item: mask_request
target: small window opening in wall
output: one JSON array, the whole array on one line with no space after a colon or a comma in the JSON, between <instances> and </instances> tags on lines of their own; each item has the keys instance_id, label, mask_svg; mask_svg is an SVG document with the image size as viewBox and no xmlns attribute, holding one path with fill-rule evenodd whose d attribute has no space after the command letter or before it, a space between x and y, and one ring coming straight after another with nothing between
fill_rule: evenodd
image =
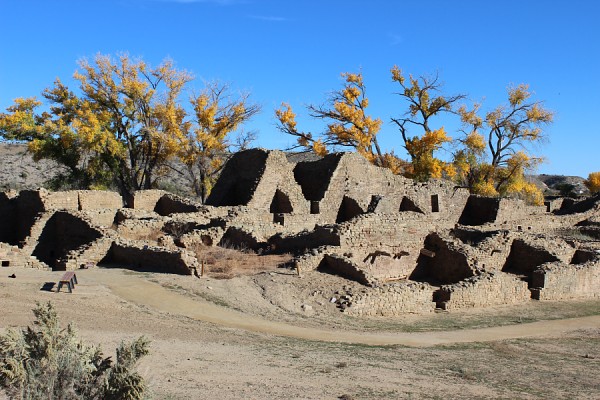
<instances>
[{"instance_id":1,"label":"small window opening in wall","mask_svg":"<svg viewBox=\"0 0 600 400\"><path fill-rule=\"evenodd\" d=\"M319 214L320 212L320 202L318 201L311 201L310 204L310 213L313 214Z\"/></svg>"},{"instance_id":2,"label":"small window opening in wall","mask_svg":"<svg viewBox=\"0 0 600 400\"><path fill-rule=\"evenodd\" d=\"M10 261L6 260L2 260L1 262L1 266L4 267L9 267L10 265Z\"/></svg>"},{"instance_id":3,"label":"small window opening in wall","mask_svg":"<svg viewBox=\"0 0 600 400\"><path fill-rule=\"evenodd\" d=\"M283 226L284 224L284 220L285 218L284 213L274 213L273 216L273 223L278 224Z\"/></svg>"},{"instance_id":4,"label":"small window opening in wall","mask_svg":"<svg viewBox=\"0 0 600 400\"><path fill-rule=\"evenodd\" d=\"M432 212L439 212L439 197L436 193L435 195L431 195L431 208Z\"/></svg>"}]
</instances>

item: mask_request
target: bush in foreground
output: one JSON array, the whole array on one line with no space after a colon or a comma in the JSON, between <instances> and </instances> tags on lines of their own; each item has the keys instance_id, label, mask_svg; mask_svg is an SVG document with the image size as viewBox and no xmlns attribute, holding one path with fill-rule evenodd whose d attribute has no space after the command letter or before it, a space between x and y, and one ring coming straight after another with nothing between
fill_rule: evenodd
<instances>
[{"instance_id":1,"label":"bush in foreground","mask_svg":"<svg viewBox=\"0 0 600 400\"><path fill-rule=\"evenodd\" d=\"M37 304L33 311L36 318L33 328L29 327L20 331L10 330L5 334L0 336L0 386L11 399L124 399L131 400L144 398L146 387L144 380L135 370L136 365L140 358L148 353L148 339L141 337L130 343L121 343L116 351L116 362L111 361L111 357L104 357L99 346L86 345L77 337L77 333L70 323L65 329L61 329L57 312L50 302L46 304Z\"/></svg>"}]
</instances>

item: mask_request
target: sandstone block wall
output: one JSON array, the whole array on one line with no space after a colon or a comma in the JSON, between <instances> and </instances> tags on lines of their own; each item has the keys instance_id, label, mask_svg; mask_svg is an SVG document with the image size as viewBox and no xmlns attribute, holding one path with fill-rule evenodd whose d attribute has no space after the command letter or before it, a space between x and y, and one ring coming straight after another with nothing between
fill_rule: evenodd
<instances>
[{"instance_id":1,"label":"sandstone block wall","mask_svg":"<svg viewBox=\"0 0 600 400\"><path fill-rule=\"evenodd\" d=\"M130 199L128 203L129 207L138 210L155 211L156 206L158 202L167 192L160 190L142 190L134 192L132 199Z\"/></svg>"},{"instance_id":2,"label":"sandstone block wall","mask_svg":"<svg viewBox=\"0 0 600 400\"><path fill-rule=\"evenodd\" d=\"M436 288L425 283L409 282L399 282L375 288L365 293L356 295L349 307L344 310L348 315L357 316L395 316L410 313L427 313L435 311L435 304L433 301L433 294Z\"/></svg>"},{"instance_id":3,"label":"sandstone block wall","mask_svg":"<svg viewBox=\"0 0 600 400\"><path fill-rule=\"evenodd\" d=\"M438 307L448 310L466 308L476 308L523 303L530 301L531 297L527 282L512 275L500 272L494 273L483 273L455 284L442 286L436 294L436 300Z\"/></svg>"},{"instance_id":4,"label":"sandstone block wall","mask_svg":"<svg viewBox=\"0 0 600 400\"><path fill-rule=\"evenodd\" d=\"M0 243L0 267L14 267L33 268L43 270L50 270L50 267L46 264L40 261L35 257L24 253L21 249L16 246L12 246L6 243Z\"/></svg>"},{"instance_id":5,"label":"sandstone block wall","mask_svg":"<svg viewBox=\"0 0 600 400\"><path fill-rule=\"evenodd\" d=\"M118 266L127 267L135 270L182 274L185 275L192 275L192 268L197 268L197 261L195 257L189 253L183 250L173 250L160 247L150 246L139 244L132 242L118 241L112 244L112 245L105 261L110 264Z\"/></svg>"},{"instance_id":6,"label":"sandstone block wall","mask_svg":"<svg viewBox=\"0 0 600 400\"><path fill-rule=\"evenodd\" d=\"M107 228L113 226L116 216L117 210L113 208L105 208L103 209L95 209L83 211L82 212L88 219L93 225Z\"/></svg>"},{"instance_id":7,"label":"sandstone block wall","mask_svg":"<svg viewBox=\"0 0 600 400\"><path fill-rule=\"evenodd\" d=\"M574 264L568 265L558 262L545 264L533 272L532 285L536 289L534 295L540 300L556 300L584 298L600 297L600 260L598 259L581 264Z\"/></svg>"},{"instance_id":8,"label":"sandstone block wall","mask_svg":"<svg viewBox=\"0 0 600 400\"><path fill-rule=\"evenodd\" d=\"M123 207L123 199L117 192L105 191L83 190L77 192L78 196L78 210L89 210L108 209L115 210Z\"/></svg>"}]
</instances>

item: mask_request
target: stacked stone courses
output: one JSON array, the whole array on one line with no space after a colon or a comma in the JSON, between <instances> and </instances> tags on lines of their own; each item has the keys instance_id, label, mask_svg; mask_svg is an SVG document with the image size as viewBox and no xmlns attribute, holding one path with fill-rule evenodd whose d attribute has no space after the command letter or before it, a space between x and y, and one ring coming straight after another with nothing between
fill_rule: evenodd
<instances>
[{"instance_id":1,"label":"stacked stone courses","mask_svg":"<svg viewBox=\"0 0 600 400\"><path fill-rule=\"evenodd\" d=\"M284 152L253 149L234 154L226 165L205 204L160 190L139 191L124 200L115 192L82 190L53 193L43 189L0 193L0 258L3 265L60 270L70 270L98 265L112 265L147 271L192 274L199 266L194 250L206 246L226 246L251 250L264 254L291 253L294 257L293 267L300 276L310 276L309 271L325 271L362 283L364 290L345 304L342 311L355 316L395 315L430 312L437 308L449 310L519 304L537 300L560 300L600 297L600 195L584 199L552 199L543 206L530 206L517 199L500 199L469 195L467 190L445 180L416 182L372 165L356 153L340 153L298 162Z\"/></svg>"}]
</instances>

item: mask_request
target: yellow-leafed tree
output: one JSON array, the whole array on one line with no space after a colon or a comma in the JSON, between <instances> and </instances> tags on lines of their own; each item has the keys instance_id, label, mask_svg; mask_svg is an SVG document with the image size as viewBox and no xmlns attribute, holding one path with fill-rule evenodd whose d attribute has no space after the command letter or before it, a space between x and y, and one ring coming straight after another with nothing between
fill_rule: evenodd
<instances>
[{"instance_id":1,"label":"yellow-leafed tree","mask_svg":"<svg viewBox=\"0 0 600 400\"><path fill-rule=\"evenodd\" d=\"M40 104L33 100L17 100L14 106L8 109L8 114L0 114L0 134L7 139L29 142L29 148L35 158L51 158L68 167L73 184L79 187L93 187L114 185L126 196L139 189L151 188L164 170L166 161L175 155L184 132L182 126L186 114L178 99L184 87L192 78L187 72L176 69L171 61L165 61L154 69L141 60L134 60L125 53L115 58L98 54L93 61L83 60L79 62L80 70L73 75L79 83L79 94L75 94L57 79L53 87L44 90L43 95L50 103L50 111L37 115L34 110Z\"/></svg>"},{"instance_id":2,"label":"yellow-leafed tree","mask_svg":"<svg viewBox=\"0 0 600 400\"><path fill-rule=\"evenodd\" d=\"M486 113L484 117L480 117L480 105L476 103L472 110L463 105L458 111L465 128L465 137L459 141L463 144L455 156L455 166L459 180L474 193L492 196L514 196L522 198L533 204L543 204L543 196L539 188L527 180L526 173L534 169L542 160L526 153L526 146L544 141L543 127L553 121L553 113L543 107L541 102L533 101L527 85L522 84L508 89L508 104L500 106Z\"/></svg>"},{"instance_id":3,"label":"yellow-leafed tree","mask_svg":"<svg viewBox=\"0 0 600 400\"><path fill-rule=\"evenodd\" d=\"M404 175L420 181L425 181L431 178L452 177L456 174L454 166L437 158L434 153L442 148L446 144L453 140L442 127L435 129L431 126L432 119L444 113L455 113L454 107L455 103L464 98L464 95L445 96L441 94L443 86L439 81L438 76L429 77L423 76L416 78L411 75L407 78L398 67L394 66L391 70L392 80L400 86L400 91L396 93L407 103L408 109L402 116L392 119L399 129L404 146L410 158L410 165Z\"/></svg>"},{"instance_id":4,"label":"yellow-leafed tree","mask_svg":"<svg viewBox=\"0 0 600 400\"><path fill-rule=\"evenodd\" d=\"M344 85L340 90L333 92L327 103L321 106L308 105L310 115L315 118L325 120L327 124L327 128L321 137L316 137L311 133L298 130L296 119L296 115L289 104L283 104L281 108L275 111L278 129L282 132L297 137L297 144L291 148L302 148L313 151L319 155L324 155L331 149L348 147L353 148L373 164L391 169L395 173L400 173L406 165L392 153L382 152L377 139L382 123L380 119L369 116L366 111L369 105L369 101L366 95L366 87L361 73L343 73Z\"/></svg>"},{"instance_id":5,"label":"yellow-leafed tree","mask_svg":"<svg viewBox=\"0 0 600 400\"><path fill-rule=\"evenodd\" d=\"M593 172L588 175L588 179L584 181L585 184L592 194L595 194L600 192L600 172Z\"/></svg>"},{"instance_id":6,"label":"yellow-leafed tree","mask_svg":"<svg viewBox=\"0 0 600 400\"><path fill-rule=\"evenodd\" d=\"M219 173L232 152L246 148L254 137L252 132L240 132L235 139L231 138L232 133L236 132L241 126L260 111L260 106L250 103L248 94L243 94L237 97L232 95L228 85L215 83L209 83L201 94L192 97L191 102L194 111L192 120L184 124L185 134L181 139L177 153L185 168L172 167L189 181L196 195L205 201Z\"/></svg>"}]
</instances>

